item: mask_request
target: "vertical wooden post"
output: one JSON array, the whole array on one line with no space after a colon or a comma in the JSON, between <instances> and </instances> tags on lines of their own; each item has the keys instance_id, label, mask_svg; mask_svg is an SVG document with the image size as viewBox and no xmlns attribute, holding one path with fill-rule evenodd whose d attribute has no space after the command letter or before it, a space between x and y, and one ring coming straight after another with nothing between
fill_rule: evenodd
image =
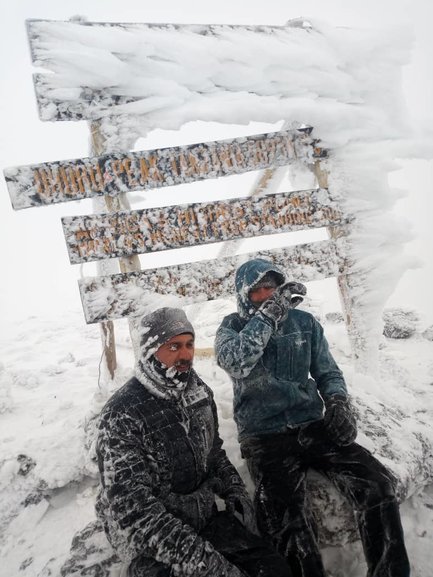
<instances>
[{"instance_id":1,"label":"vertical wooden post","mask_svg":"<svg viewBox=\"0 0 433 577\"><path fill-rule=\"evenodd\" d=\"M101 323L101 333L104 357L107 369L112 380L114 378L117 362L115 340L114 323L111 321L105 321ZM94 121L90 123L91 155L101 155L108 152L106 145L106 140L101 129L102 121ZM114 197L104 196L104 204L108 212L115 212L121 210L130 210L130 205L125 193ZM140 260L137 254L132 256L119 259L119 267L121 272L128 272L141 270ZM130 320L130 330L134 353L136 353L136 327L134 322ZM107 269L110 265L105 261L97 263L97 268L98 274L103 275L108 273Z\"/></svg>"},{"instance_id":2,"label":"vertical wooden post","mask_svg":"<svg viewBox=\"0 0 433 577\"><path fill-rule=\"evenodd\" d=\"M337 276L337 281L341 303L351 347L353 359L356 361L360 359L365 348L365 338L356 314L356 307L352 293L349 276L347 270ZM309 167L314 174L320 188L328 189L328 172L322 168L319 160ZM327 228L329 237L333 239L338 239L347 235L347 230L345 226L331 226Z\"/></svg>"}]
</instances>

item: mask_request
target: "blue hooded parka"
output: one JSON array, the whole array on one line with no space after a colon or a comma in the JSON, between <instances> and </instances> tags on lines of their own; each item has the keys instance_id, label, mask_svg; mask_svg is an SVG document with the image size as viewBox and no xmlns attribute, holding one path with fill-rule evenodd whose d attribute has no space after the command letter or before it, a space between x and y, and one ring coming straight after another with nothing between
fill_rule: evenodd
<instances>
[{"instance_id":1,"label":"blue hooded parka","mask_svg":"<svg viewBox=\"0 0 433 577\"><path fill-rule=\"evenodd\" d=\"M216 334L215 347L217 362L232 378L234 393L234 418L237 424L240 442L248 437L279 432L321 419L323 414L323 400L335 394L347 396L347 390L343 376L331 354L321 324L309 313L296 309L290 309L286 317L275 327L273 322L258 311L249 298L248 294L253 286L271 271L277 276L279 284L285 282L285 274L271 262L261 259L253 259L240 266L235 277L238 311L225 317Z\"/></svg>"}]
</instances>

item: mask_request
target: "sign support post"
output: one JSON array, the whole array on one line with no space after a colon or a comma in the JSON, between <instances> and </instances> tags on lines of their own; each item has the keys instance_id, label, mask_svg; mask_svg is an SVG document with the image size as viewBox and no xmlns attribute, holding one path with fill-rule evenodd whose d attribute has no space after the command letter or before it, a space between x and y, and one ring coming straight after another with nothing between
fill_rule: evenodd
<instances>
[{"instance_id":1,"label":"sign support post","mask_svg":"<svg viewBox=\"0 0 433 577\"><path fill-rule=\"evenodd\" d=\"M352 355L356 363L362 362L362 351L366 350L365 345L365 338L358 329L360 320L356 318L356 311L353 305L355 300L351 295L351 291L350 278L347 271L347 267L350 266L350 260L346 259L346 265L343 273L337 276L337 282L340 299L351 348ZM320 160L316 160L310 167L316 178L318 184L320 188L328 189L328 171L322 167ZM334 240L347 236L347 224L345 225L335 225L327 227L327 231L330 238Z\"/></svg>"},{"instance_id":2,"label":"sign support post","mask_svg":"<svg viewBox=\"0 0 433 577\"><path fill-rule=\"evenodd\" d=\"M111 378L114 379L117 362L114 325L113 320L101 321L101 334L103 350L103 357L105 360L105 365ZM107 212L115 212L121 210L130 210L130 205L125 193L112 197L105 195L102 200L100 197L92 200L96 212L102 212L104 206ZM109 151L106 143L106 139L103 133L103 124L101 120L90 122L90 146L92 155L101 155ZM138 255L133 255L119 259L119 268L122 273L137 271L141 270L140 261ZM105 260L97 263L97 271L99 276L105 276L108 272L107 268L114 266ZM136 334L134 322L130 318L129 322L131 338L134 351L136 350ZM119 135L117 135L117 141L120 141ZM135 135L130 139L135 141Z\"/></svg>"}]
</instances>

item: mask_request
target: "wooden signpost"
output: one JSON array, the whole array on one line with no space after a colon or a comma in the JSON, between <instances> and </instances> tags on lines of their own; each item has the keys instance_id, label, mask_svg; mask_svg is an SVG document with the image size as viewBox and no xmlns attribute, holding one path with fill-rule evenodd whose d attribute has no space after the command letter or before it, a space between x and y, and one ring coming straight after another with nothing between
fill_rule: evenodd
<instances>
[{"instance_id":1,"label":"wooden signpost","mask_svg":"<svg viewBox=\"0 0 433 577\"><path fill-rule=\"evenodd\" d=\"M327 153L313 136L311 127L292 128L287 123L281 131L232 139L132 152L131 133L125 138L112 133L125 131L124 123L135 127L134 109L145 119L145 110L164 110L169 95L148 98L147 90L132 97L123 93L122 81L114 79L103 89L89 77L88 84L82 84L68 68L69 53L57 50L59 38L68 37L70 51L77 43L93 53L98 37L111 28L113 32L106 48L114 61L130 65L131 46L147 47L141 58L155 64L155 33L171 55L171 38L182 41L187 34L191 42L211 53L221 40L246 36L265 55L271 37L281 61L281 51L291 53L286 40L300 34L308 38L302 21L282 27L121 24L116 23L62 22L31 20L27 23L33 62L38 66L51 69L54 74L36 74L34 80L41 120L91 120L92 137L102 142L109 134L110 146L93 146L90 157L8 168L4 172L13 207L17 210L88 198L104 198L108 213L62 218L71 263L98 261L98 267L104 267L108 259L119 258L121 273L81 279L79 283L86 321L102 323L105 342L115 347L111 320L129 315L131 319L146 312L150 294L179 296L184 304L233 295L233 274L240 262L254 256L263 256L290 270L292 279L304 282L331 276L338 276L340 288L344 288L347 267L344 230L348 220L328 191L326 179L319 180L318 189L270 194L273 176L279 167L301 164L315 170ZM137 254L326 226L333 239L286 248L141 271ZM130 210L125 194L243 173L250 171L263 171L256 188L260 196L205 202L161 208ZM237 83L243 70L232 56L223 65L232 71L223 80L203 79L212 94L221 91L231 95L241 90ZM193 88L193 101L208 110L207 94ZM114 36L128 39L126 53L112 41ZM269 98L269 84L252 91L262 98ZM138 86L148 86L150 81L144 65ZM268 82L280 83L281 74L272 79L274 66L267 67ZM346 292L345 306L350 307L350 295ZM239 86L248 85L248 78L244 78ZM104 354L108 360L111 353L106 349Z\"/></svg>"},{"instance_id":2,"label":"wooden signpost","mask_svg":"<svg viewBox=\"0 0 433 577\"><path fill-rule=\"evenodd\" d=\"M124 274L120 274L101 277L89 277L81 279L79 283L86 323L100 322L109 319L116 319L130 315L139 316L148 313L149 298L154 299L155 294L176 296L180 298L183 305L234 296L234 272L243 260L257 257L269 259L290 272L290 277L300 282L304 282L337 276L344 273L347 264L345 256L344 241L321 241L284 248L255 252L221 259L205 260L166 267L162 267Z\"/></svg>"},{"instance_id":3,"label":"wooden signpost","mask_svg":"<svg viewBox=\"0 0 433 577\"><path fill-rule=\"evenodd\" d=\"M310 90L317 90L321 83L315 81L317 74L317 62L310 58L312 51L318 47L317 38L312 38L311 25L300 20L290 21L285 26L270 26L262 25L133 23L73 21L27 20L27 30L33 61L36 67L51 70L54 74L39 73L34 75L34 85L41 121L56 121L97 120L117 114L137 116L176 105L215 109L212 98L219 93L225 92L230 95L230 109L235 107L236 91L244 97L237 100L242 109L248 99L257 95L268 97L273 107L278 108L278 91L287 87L284 71L284 61L290 62L295 57L306 65L311 61ZM82 54L84 49L91 64L102 66L101 74L107 77L106 84L101 86L101 76L88 74L89 66L83 66L83 74L78 74L72 54ZM172 72L176 78L185 79L186 89L180 98L170 92ZM124 68L130 64L134 73L129 83L134 89L124 84ZM191 120L199 113L192 109ZM251 63L256 71L251 79ZM100 56L104 51L105 58L100 64ZM299 92L297 87L293 92L296 98ZM328 73L336 72L331 65ZM322 57L321 67L327 66ZM217 54L221 54L223 62L219 61ZM260 75L266 71L265 81ZM160 122L165 121L163 111ZM254 89L248 90L253 81ZM234 118L225 122L235 123Z\"/></svg>"},{"instance_id":4,"label":"wooden signpost","mask_svg":"<svg viewBox=\"0 0 433 577\"><path fill-rule=\"evenodd\" d=\"M62 217L62 222L70 259L72 264L104 259L212 243L243 238L249 238L267 234L280 233L339 224L343 223L343 215L339 212L326 189L315 189L288 193L280 193L257 198L251 197L208 203L171 206L167 207L84 216Z\"/></svg>"},{"instance_id":5,"label":"wooden signpost","mask_svg":"<svg viewBox=\"0 0 433 577\"><path fill-rule=\"evenodd\" d=\"M317 146L317 141L311 137L311 129L260 134L241 138L137 152L127 152L120 154L106 154L102 156L8 168L4 172L13 207L17 210L32 207L104 195L114 196L127 192L157 188L264 169L273 166L284 166L303 159L311 162L326 155L326 151Z\"/></svg>"}]
</instances>

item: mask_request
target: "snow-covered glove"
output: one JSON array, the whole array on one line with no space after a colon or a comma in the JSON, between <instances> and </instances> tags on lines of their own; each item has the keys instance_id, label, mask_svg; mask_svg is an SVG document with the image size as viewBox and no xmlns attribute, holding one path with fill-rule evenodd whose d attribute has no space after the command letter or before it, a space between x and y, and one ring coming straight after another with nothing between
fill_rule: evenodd
<instances>
[{"instance_id":1,"label":"snow-covered glove","mask_svg":"<svg viewBox=\"0 0 433 577\"><path fill-rule=\"evenodd\" d=\"M291 281L279 286L276 290L281 296L282 301L285 303L287 308L294 308L300 304L303 300L303 296L305 296L307 292L306 286L298 282Z\"/></svg>"},{"instance_id":2,"label":"snow-covered glove","mask_svg":"<svg viewBox=\"0 0 433 577\"><path fill-rule=\"evenodd\" d=\"M334 395L325 400L325 406L326 410L323 422L325 428L328 434L337 445L344 446L351 444L355 441L357 434L357 426L355 417L349 401L346 397L339 395Z\"/></svg>"},{"instance_id":3,"label":"snow-covered glove","mask_svg":"<svg viewBox=\"0 0 433 577\"><path fill-rule=\"evenodd\" d=\"M287 308L284 302L279 295L276 290L273 295L261 304L256 313L256 315L262 315L272 322L276 326L278 322L282 320L287 313Z\"/></svg>"},{"instance_id":4,"label":"snow-covered glove","mask_svg":"<svg viewBox=\"0 0 433 577\"><path fill-rule=\"evenodd\" d=\"M256 314L261 314L268 318L276 325L287 315L288 310L297 306L303 299L301 295L306 295L306 287L302 283L292 282L287 282L277 288L274 292L259 308Z\"/></svg>"},{"instance_id":5,"label":"snow-covered glove","mask_svg":"<svg viewBox=\"0 0 433 577\"><path fill-rule=\"evenodd\" d=\"M163 502L168 511L175 516L180 518L186 523L190 525L195 529L199 531L206 525L214 514L215 502L215 494L211 483L205 481L198 489L193 492L188 494L170 493L164 496Z\"/></svg>"},{"instance_id":6,"label":"snow-covered glove","mask_svg":"<svg viewBox=\"0 0 433 577\"><path fill-rule=\"evenodd\" d=\"M228 494L223 497L225 503L226 511L237 517L247 529L253 533L258 534L257 525L256 525L254 508L251 500L246 490L242 487L233 487Z\"/></svg>"}]
</instances>

